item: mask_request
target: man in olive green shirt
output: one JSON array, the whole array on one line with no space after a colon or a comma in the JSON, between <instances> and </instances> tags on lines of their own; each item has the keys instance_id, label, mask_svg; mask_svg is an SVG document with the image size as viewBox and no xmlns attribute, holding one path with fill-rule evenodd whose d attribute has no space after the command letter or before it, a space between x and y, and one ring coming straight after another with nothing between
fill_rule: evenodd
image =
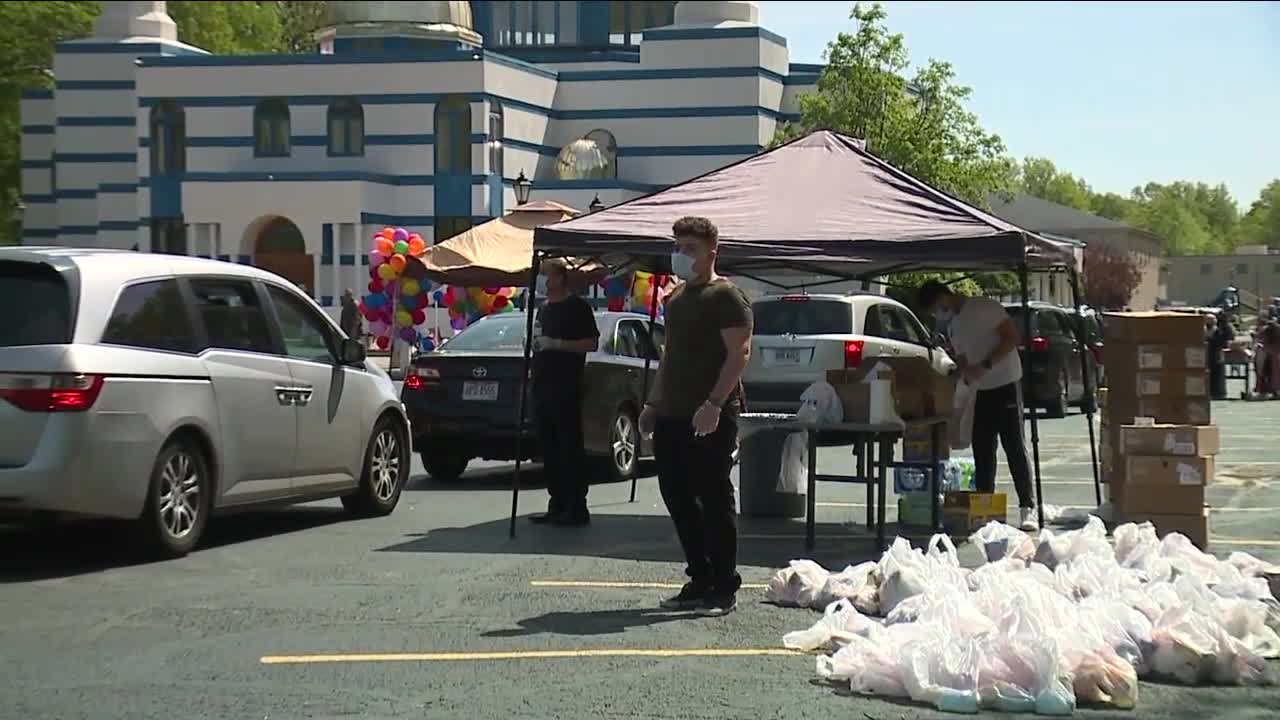
<instances>
[{"instance_id":1,"label":"man in olive green shirt","mask_svg":"<svg viewBox=\"0 0 1280 720\"><path fill-rule=\"evenodd\" d=\"M706 616L722 616L734 610L741 579L736 570L737 533L735 496L730 474L737 442L737 416L744 405L740 380L749 360L752 323L751 306L740 290L714 272L719 230L707 218L685 217L674 223L675 250L671 258L672 272L684 281L667 300L665 311L665 350L650 399L640 417L641 430L653 433L660 488L685 554L690 580L677 595L662 602L663 609L694 610Z\"/></svg>"}]
</instances>

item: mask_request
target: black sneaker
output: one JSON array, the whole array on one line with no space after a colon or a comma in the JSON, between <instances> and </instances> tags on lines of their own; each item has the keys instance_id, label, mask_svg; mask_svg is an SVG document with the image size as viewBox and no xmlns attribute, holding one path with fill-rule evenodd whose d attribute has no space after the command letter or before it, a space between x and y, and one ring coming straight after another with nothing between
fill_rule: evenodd
<instances>
[{"instance_id":1,"label":"black sneaker","mask_svg":"<svg viewBox=\"0 0 1280 720\"><path fill-rule=\"evenodd\" d=\"M706 602L707 594L706 587L688 581L675 596L660 600L659 607L666 610L692 610L700 607Z\"/></svg>"},{"instance_id":2,"label":"black sneaker","mask_svg":"<svg viewBox=\"0 0 1280 720\"><path fill-rule=\"evenodd\" d=\"M696 611L698 615L706 617L720 617L728 614L732 612L736 609L736 594L711 592L706 597L705 601L698 607Z\"/></svg>"},{"instance_id":3,"label":"black sneaker","mask_svg":"<svg viewBox=\"0 0 1280 720\"><path fill-rule=\"evenodd\" d=\"M552 522L555 517L561 513L561 509L553 503L549 503L547 512L533 514L529 518L529 522L536 524L548 524Z\"/></svg>"},{"instance_id":4,"label":"black sneaker","mask_svg":"<svg viewBox=\"0 0 1280 720\"><path fill-rule=\"evenodd\" d=\"M590 513L585 507L577 510L568 510L551 516L550 522L553 526L562 527L582 527L590 524Z\"/></svg>"}]
</instances>

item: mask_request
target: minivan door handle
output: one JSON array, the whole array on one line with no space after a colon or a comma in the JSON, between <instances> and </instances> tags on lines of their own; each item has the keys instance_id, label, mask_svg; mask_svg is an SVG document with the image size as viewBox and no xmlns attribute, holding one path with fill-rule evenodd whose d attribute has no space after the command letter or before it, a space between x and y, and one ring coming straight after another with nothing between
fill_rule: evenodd
<instances>
[{"instance_id":1,"label":"minivan door handle","mask_svg":"<svg viewBox=\"0 0 1280 720\"><path fill-rule=\"evenodd\" d=\"M314 387L307 385L309 386L299 386L294 388L295 396L295 401L298 406L307 406L313 397Z\"/></svg>"},{"instance_id":2,"label":"minivan door handle","mask_svg":"<svg viewBox=\"0 0 1280 720\"><path fill-rule=\"evenodd\" d=\"M296 404L297 396L297 392L295 388L284 386L276 386L274 389L278 403L283 406L291 406Z\"/></svg>"}]
</instances>

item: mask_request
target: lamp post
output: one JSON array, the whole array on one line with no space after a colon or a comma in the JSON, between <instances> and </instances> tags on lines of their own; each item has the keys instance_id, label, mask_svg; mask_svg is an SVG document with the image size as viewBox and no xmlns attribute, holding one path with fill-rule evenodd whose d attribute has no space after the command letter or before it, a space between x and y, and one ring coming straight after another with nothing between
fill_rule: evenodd
<instances>
[{"instance_id":1,"label":"lamp post","mask_svg":"<svg viewBox=\"0 0 1280 720\"><path fill-rule=\"evenodd\" d=\"M20 197L16 197L12 206L13 214L13 245L23 245L23 235L25 214L27 207Z\"/></svg>"},{"instance_id":2,"label":"lamp post","mask_svg":"<svg viewBox=\"0 0 1280 720\"><path fill-rule=\"evenodd\" d=\"M590 204L588 208L590 213L594 213L604 209L604 205L599 198L598 194L596 194L593 200Z\"/></svg>"},{"instance_id":3,"label":"lamp post","mask_svg":"<svg viewBox=\"0 0 1280 720\"><path fill-rule=\"evenodd\" d=\"M531 190L532 182L528 180L522 170L521 170L513 185L517 206L526 204L529 200Z\"/></svg>"}]
</instances>

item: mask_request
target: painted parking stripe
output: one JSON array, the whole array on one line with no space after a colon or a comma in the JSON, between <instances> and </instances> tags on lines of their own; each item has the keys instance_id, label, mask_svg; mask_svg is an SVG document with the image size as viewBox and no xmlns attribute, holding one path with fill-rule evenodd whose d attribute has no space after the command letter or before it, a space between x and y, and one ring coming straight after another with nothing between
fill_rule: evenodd
<instances>
[{"instance_id":1,"label":"painted parking stripe","mask_svg":"<svg viewBox=\"0 0 1280 720\"><path fill-rule=\"evenodd\" d=\"M1210 507L1211 512L1216 513L1280 513L1280 507ZM829 501L831 502L815 502L816 507L841 508L866 508L866 503ZM1066 505L1055 505L1061 509L1072 510L1090 511L1097 510L1096 506Z\"/></svg>"},{"instance_id":2,"label":"painted parking stripe","mask_svg":"<svg viewBox=\"0 0 1280 720\"><path fill-rule=\"evenodd\" d=\"M676 583L647 582L609 581L572 581L550 580L535 580L530 582L531 587L556 588L613 589L671 589L678 590L682 588L684 584ZM741 589L766 589L766 584L753 584L743 583Z\"/></svg>"},{"instance_id":3,"label":"painted parking stripe","mask_svg":"<svg viewBox=\"0 0 1280 720\"><path fill-rule=\"evenodd\" d=\"M260 663L268 665L329 664L338 663L439 662L463 662L635 657L656 658L709 657L715 658L738 657L797 657L805 654L780 648L702 648L680 649L616 649L584 649L529 651L387 653L358 653L283 655L271 655L260 657Z\"/></svg>"}]
</instances>

